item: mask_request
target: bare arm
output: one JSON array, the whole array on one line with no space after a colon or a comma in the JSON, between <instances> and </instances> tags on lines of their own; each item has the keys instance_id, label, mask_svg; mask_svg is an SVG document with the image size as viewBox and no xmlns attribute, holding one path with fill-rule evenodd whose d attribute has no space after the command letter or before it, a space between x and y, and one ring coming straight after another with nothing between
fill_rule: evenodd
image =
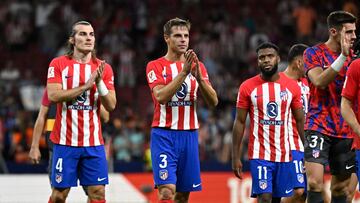
<instances>
[{"instance_id":1,"label":"bare arm","mask_svg":"<svg viewBox=\"0 0 360 203\"><path fill-rule=\"evenodd\" d=\"M320 67L316 67L311 69L308 71L308 76L311 82L312 83L317 87L323 89L324 89L334 80L338 73L333 69L331 68L330 67L324 70Z\"/></svg>"},{"instance_id":2,"label":"bare arm","mask_svg":"<svg viewBox=\"0 0 360 203\"><path fill-rule=\"evenodd\" d=\"M99 96L100 99L103 106L106 110L110 112L114 110L116 105L116 95L114 90L110 90L108 94L104 96Z\"/></svg>"},{"instance_id":3,"label":"bare arm","mask_svg":"<svg viewBox=\"0 0 360 203\"><path fill-rule=\"evenodd\" d=\"M33 132L33 135L31 147L29 154L29 157L34 164L38 164L41 158L41 154L39 148L39 144L41 136L43 132L45 126L45 122L47 118L48 110L49 112L49 107L42 105L41 106L35 124Z\"/></svg>"},{"instance_id":4,"label":"bare arm","mask_svg":"<svg viewBox=\"0 0 360 203\"><path fill-rule=\"evenodd\" d=\"M298 131L300 139L301 139L301 140L303 144L305 140L304 133L304 122L305 118L303 117L305 117L304 112L302 108L297 108L299 109L295 109L293 110L292 108L293 115L296 122L297 131Z\"/></svg>"},{"instance_id":5,"label":"bare arm","mask_svg":"<svg viewBox=\"0 0 360 203\"><path fill-rule=\"evenodd\" d=\"M346 97L342 97L341 102L341 113L344 119L350 126L354 132L358 135L360 135L360 125L352 108L352 102L348 99Z\"/></svg>"},{"instance_id":6,"label":"bare arm","mask_svg":"<svg viewBox=\"0 0 360 203\"><path fill-rule=\"evenodd\" d=\"M217 94L216 93L214 89L203 79L199 79L198 81L197 79L199 86L200 90L203 96L205 101L209 107L213 107L217 106L218 102Z\"/></svg>"},{"instance_id":7,"label":"bare arm","mask_svg":"<svg viewBox=\"0 0 360 203\"><path fill-rule=\"evenodd\" d=\"M101 105L100 110L100 117L102 122L107 123L109 121L110 117L110 113L105 109L103 105Z\"/></svg>"},{"instance_id":8,"label":"bare arm","mask_svg":"<svg viewBox=\"0 0 360 203\"><path fill-rule=\"evenodd\" d=\"M74 99L83 93L83 92L88 90L92 88L94 84L95 80L97 76L97 72L95 71L94 71L91 76L89 80L83 85L75 88L64 90L63 91L62 84L58 83L48 83L47 85L48 97L50 101L55 103L67 101L70 101Z\"/></svg>"},{"instance_id":9,"label":"bare arm","mask_svg":"<svg viewBox=\"0 0 360 203\"><path fill-rule=\"evenodd\" d=\"M242 180L242 172L241 153L241 149L242 141L244 134L246 119L248 111L247 109L239 109L238 107L237 111L236 116L233 127L232 146L232 168L235 175L237 177Z\"/></svg>"}]
</instances>

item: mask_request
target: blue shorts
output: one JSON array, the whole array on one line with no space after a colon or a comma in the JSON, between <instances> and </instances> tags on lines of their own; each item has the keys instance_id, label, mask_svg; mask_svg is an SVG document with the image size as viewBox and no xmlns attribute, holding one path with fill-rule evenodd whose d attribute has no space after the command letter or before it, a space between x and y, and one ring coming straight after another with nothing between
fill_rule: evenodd
<instances>
[{"instance_id":1,"label":"blue shorts","mask_svg":"<svg viewBox=\"0 0 360 203\"><path fill-rule=\"evenodd\" d=\"M153 171L153 175L156 187L160 185L168 184L172 184L176 185L176 191L180 192L201 191L202 187L201 182L198 143L198 130L188 130L184 131L176 130L171 130L160 128L152 128L151 133L150 147Z\"/></svg>"},{"instance_id":2,"label":"blue shorts","mask_svg":"<svg viewBox=\"0 0 360 203\"><path fill-rule=\"evenodd\" d=\"M99 185L103 185L108 184L108 174L107 163L104 146L80 147L76 147L54 144L53 147L53 153L51 171L51 183L52 187L59 188L66 188L78 186L77 182L79 178L80 181L80 185L84 186Z\"/></svg>"},{"instance_id":3,"label":"blue shorts","mask_svg":"<svg viewBox=\"0 0 360 203\"><path fill-rule=\"evenodd\" d=\"M305 192L306 190L306 182L307 182L305 173L304 168L304 152L299 151L295 150L292 150L292 166L290 170L292 170L292 176L291 180L293 185L293 188L305 188Z\"/></svg>"},{"instance_id":4,"label":"blue shorts","mask_svg":"<svg viewBox=\"0 0 360 203\"><path fill-rule=\"evenodd\" d=\"M290 167L292 167L292 162L273 162L264 160L254 159L250 161L250 168L252 179L252 192L251 197L256 197L261 194L267 193L271 193L273 197L287 197L292 196L293 192L293 186L291 181L288 180L291 178L291 173L289 170Z\"/></svg>"}]
</instances>

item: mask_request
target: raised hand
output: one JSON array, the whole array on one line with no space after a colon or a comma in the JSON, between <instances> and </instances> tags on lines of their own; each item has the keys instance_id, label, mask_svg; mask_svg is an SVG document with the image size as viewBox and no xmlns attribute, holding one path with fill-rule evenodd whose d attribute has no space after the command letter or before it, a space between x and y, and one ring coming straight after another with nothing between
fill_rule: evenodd
<instances>
[{"instance_id":1,"label":"raised hand","mask_svg":"<svg viewBox=\"0 0 360 203\"><path fill-rule=\"evenodd\" d=\"M341 51L344 56L348 56L350 53L350 49L352 45L352 40L351 35L346 34L346 29L347 28L343 27L340 33L340 37Z\"/></svg>"},{"instance_id":2,"label":"raised hand","mask_svg":"<svg viewBox=\"0 0 360 203\"><path fill-rule=\"evenodd\" d=\"M189 74L193 65L194 61L194 60L196 56L192 49L189 49L189 50L185 52L184 56L185 58L185 62L183 67L183 71L187 74Z\"/></svg>"},{"instance_id":3,"label":"raised hand","mask_svg":"<svg viewBox=\"0 0 360 203\"><path fill-rule=\"evenodd\" d=\"M95 82L98 83L102 78L103 72L105 68L105 62L103 59L100 64L96 71L97 71L97 76Z\"/></svg>"},{"instance_id":4,"label":"raised hand","mask_svg":"<svg viewBox=\"0 0 360 203\"><path fill-rule=\"evenodd\" d=\"M194 52L194 58L195 56L194 63L191 69L191 73L196 79L196 80L200 81L198 80L202 79L202 75L199 63L199 60L196 54Z\"/></svg>"}]
</instances>

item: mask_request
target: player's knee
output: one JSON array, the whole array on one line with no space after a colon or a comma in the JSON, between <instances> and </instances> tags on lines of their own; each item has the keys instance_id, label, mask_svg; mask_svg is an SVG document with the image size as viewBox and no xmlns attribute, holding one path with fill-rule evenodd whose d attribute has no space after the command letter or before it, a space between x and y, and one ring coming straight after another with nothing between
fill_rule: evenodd
<instances>
[{"instance_id":1,"label":"player's knee","mask_svg":"<svg viewBox=\"0 0 360 203\"><path fill-rule=\"evenodd\" d=\"M313 179L309 178L308 181L308 188L309 186L308 190L313 191L320 192L322 190L323 186L323 185L322 181L316 180L318 179Z\"/></svg>"},{"instance_id":2,"label":"player's knee","mask_svg":"<svg viewBox=\"0 0 360 203\"><path fill-rule=\"evenodd\" d=\"M102 186L91 186L87 187L87 192L90 199L91 200L104 200L105 198L105 187L101 185Z\"/></svg>"},{"instance_id":3,"label":"player's knee","mask_svg":"<svg viewBox=\"0 0 360 203\"><path fill-rule=\"evenodd\" d=\"M298 188L294 190L294 196L298 197L302 197L304 193L305 189L304 191L304 188Z\"/></svg>"},{"instance_id":4,"label":"player's knee","mask_svg":"<svg viewBox=\"0 0 360 203\"><path fill-rule=\"evenodd\" d=\"M51 197L51 202L54 203L64 203L66 201L67 195L67 194L62 193L64 192L53 191Z\"/></svg>"},{"instance_id":5,"label":"player's knee","mask_svg":"<svg viewBox=\"0 0 360 203\"><path fill-rule=\"evenodd\" d=\"M162 200L173 200L174 198L175 189L174 191L172 188L165 186L161 187L159 189L159 199Z\"/></svg>"}]
</instances>

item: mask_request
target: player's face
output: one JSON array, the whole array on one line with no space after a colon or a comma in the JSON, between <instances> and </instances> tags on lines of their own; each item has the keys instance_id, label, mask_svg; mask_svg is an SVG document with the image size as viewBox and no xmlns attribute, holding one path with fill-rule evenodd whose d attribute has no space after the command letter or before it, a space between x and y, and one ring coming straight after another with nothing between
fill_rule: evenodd
<instances>
[{"instance_id":1,"label":"player's face","mask_svg":"<svg viewBox=\"0 0 360 203\"><path fill-rule=\"evenodd\" d=\"M349 39L351 46L352 47L356 39L356 27L355 23L345 23L344 22L343 27L345 30L345 39ZM340 43L341 37L341 30L338 30L336 35L336 39L338 43Z\"/></svg>"},{"instance_id":2,"label":"player's face","mask_svg":"<svg viewBox=\"0 0 360 203\"><path fill-rule=\"evenodd\" d=\"M277 71L278 67L278 62L279 64L280 59L275 49L271 48L266 48L264 49L260 49L258 52L258 65L262 74L266 76L270 76L274 75Z\"/></svg>"},{"instance_id":3,"label":"player's face","mask_svg":"<svg viewBox=\"0 0 360 203\"><path fill-rule=\"evenodd\" d=\"M297 56L295 60L296 60L297 66L299 73L303 76L305 75L304 62L302 54L301 56Z\"/></svg>"},{"instance_id":4,"label":"player's face","mask_svg":"<svg viewBox=\"0 0 360 203\"><path fill-rule=\"evenodd\" d=\"M74 46L74 49L76 49L81 52L90 52L94 50L95 42L95 36L94 31L92 26L88 25L79 25L75 26L76 33L74 37L70 38L72 44L73 42Z\"/></svg>"},{"instance_id":5,"label":"player's face","mask_svg":"<svg viewBox=\"0 0 360 203\"><path fill-rule=\"evenodd\" d=\"M189 31L186 26L174 26L171 28L171 32L170 36L165 36L165 41L167 42L168 48L172 51L176 53L182 54L185 53L188 48L189 42Z\"/></svg>"}]
</instances>

